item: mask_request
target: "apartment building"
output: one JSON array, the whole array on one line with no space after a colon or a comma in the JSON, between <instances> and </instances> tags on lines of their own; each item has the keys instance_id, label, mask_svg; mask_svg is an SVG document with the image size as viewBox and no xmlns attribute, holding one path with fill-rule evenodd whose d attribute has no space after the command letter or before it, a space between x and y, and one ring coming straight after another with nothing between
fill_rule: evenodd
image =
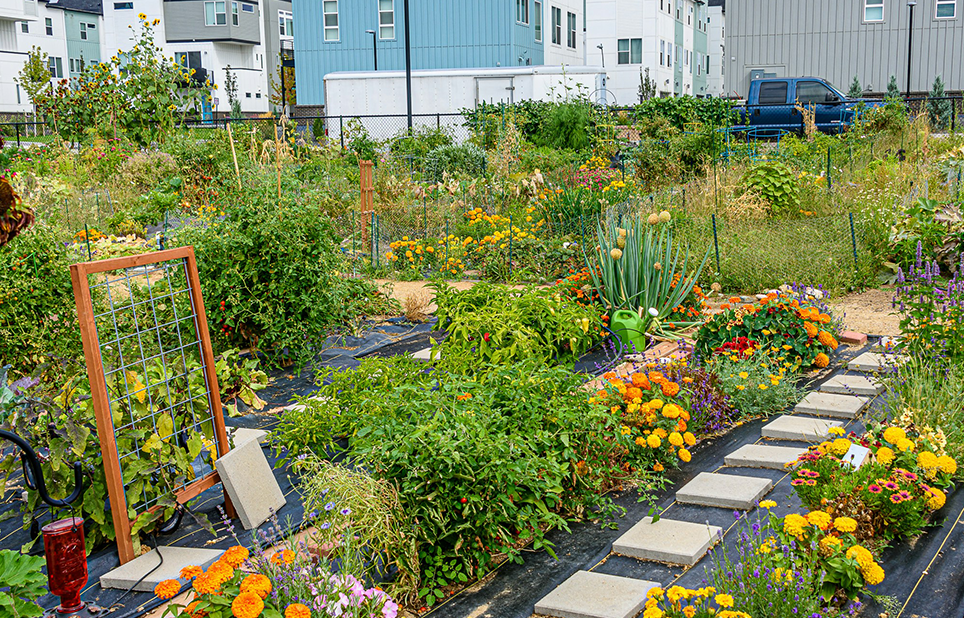
<instances>
[{"instance_id":1,"label":"apartment building","mask_svg":"<svg viewBox=\"0 0 964 618\"><path fill-rule=\"evenodd\" d=\"M413 69L477 68L540 65L581 65L585 63L584 18L583 0L476 0L472 2L446 2L439 0L410 2L410 44ZM324 75L334 72L375 70L375 57L379 70L401 70L405 68L403 0L293 0L292 5L300 34L294 41L299 105L324 105Z\"/></svg>"},{"instance_id":2,"label":"apartment building","mask_svg":"<svg viewBox=\"0 0 964 618\"><path fill-rule=\"evenodd\" d=\"M947 90L959 91L964 89L964 0L810 0L803 2L774 2L770 0L739 0L728 3L726 55L727 90L733 95L745 97L753 77L817 76L827 79L845 92L856 75L867 92L884 93L891 76L895 76L902 92L908 90L921 95L929 90L936 76L941 75Z\"/></svg>"},{"instance_id":3,"label":"apartment building","mask_svg":"<svg viewBox=\"0 0 964 618\"><path fill-rule=\"evenodd\" d=\"M609 99L619 105L630 105L639 101L639 88L646 70L655 82L658 96L692 95L701 97L709 95L708 73L712 65L708 43L709 13L706 0L587 0L586 45L590 54L599 53L607 68Z\"/></svg>"},{"instance_id":4,"label":"apartment building","mask_svg":"<svg viewBox=\"0 0 964 618\"><path fill-rule=\"evenodd\" d=\"M726 0L708 0L707 11L707 54L709 58L709 64L707 78L707 93L712 96L725 96L726 91L725 80L725 36Z\"/></svg>"}]
</instances>

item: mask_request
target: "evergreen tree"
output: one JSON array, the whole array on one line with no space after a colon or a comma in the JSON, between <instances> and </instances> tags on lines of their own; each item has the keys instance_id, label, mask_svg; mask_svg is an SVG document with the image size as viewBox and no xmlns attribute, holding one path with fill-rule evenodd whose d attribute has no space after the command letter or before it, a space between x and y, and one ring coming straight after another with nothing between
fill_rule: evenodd
<instances>
[{"instance_id":1,"label":"evergreen tree","mask_svg":"<svg viewBox=\"0 0 964 618\"><path fill-rule=\"evenodd\" d=\"M889 81L887 86L887 90L885 98L887 100L894 100L901 101L901 93L897 84L896 76L892 75Z\"/></svg>"},{"instance_id":2,"label":"evergreen tree","mask_svg":"<svg viewBox=\"0 0 964 618\"><path fill-rule=\"evenodd\" d=\"M936 129L942 130L946 128L949 122L952 110L950 100L943 99L946 95L942 78L938 74L933 82L932 89L929 94L928 111L932 127Z\"/></svg>"},{"instance_id":3,"label":"evergreen tree","mask_svg":"<svg viewBox=\"0 0 964 618\"><path fill-rule=\"evenodd\" d=\"M857 76L855 76L851 85L847 93L848 98L861 98L863 95L863 90L861 85Z\"/></svg>"}]
</instances>

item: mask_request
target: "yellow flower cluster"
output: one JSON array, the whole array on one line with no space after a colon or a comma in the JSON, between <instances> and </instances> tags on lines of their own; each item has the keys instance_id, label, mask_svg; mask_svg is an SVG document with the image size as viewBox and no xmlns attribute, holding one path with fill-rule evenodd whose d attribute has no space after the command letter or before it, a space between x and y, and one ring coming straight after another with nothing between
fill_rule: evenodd
<instances>
[{"instance_id":1,"label":"yellow flower cluster","mask_svg":"<svg viewBox=\"0 0 964 618\"><path fill-rule=\"evenodd\" d=\"M610 165L610 161L605 158L598 155L594 155L579 167L580 170L599 170L608 169Z\"/></svg>"},{"instance_id":2,"label":"yellow flower cluster","mask_svg":"<svg viewBox=\"0 0 964 618\"><path fill-rule=\"evenodd\" d=\"M393 263L407 263L408 268L417 269L424 265L437 266L444 272L457 275L464 271L465 265L462 259L466 254L466 248L475 242L472 237L462 238L452 235L435 243L416 239L411 239L407 236L403 236L402 240L390 243L390 250L386 255L386 259Z\"/></svg>"},{"instance_id":3,"label":"yellow flower cluster","mask_svg":"<svg viewBox=\"0 0 964 618\"><path fill-rule=\"evenodd\" d=\"M625 188L627 185L624 181L620 180L612 180L608 186L603 187L602 192L605 193L609 191L614 190Z\"/></svg>"},{"instance_id":4,"label":"yellow flower cluster","mask_svg":"<svg viewBox=\"0 0 964 618\"><path fill-rule=\"evenodd\" d=\"M699 616L710 616L714 615L718 618L751 618L744 612L730 609L735 605L735 599L730 595L722 593L717 594L715 587L706 587L695 589L690 589L679 586L673 586L667 589L657 587L650 590L647 595L642 618L662 618L670 616L676 617L681 615L687 618L692 618L699 612Z\"/></svg>"},{"instance_id":5,"label":"yellow flower cluster","mask_svg":"<svg viewBox=\"0 0 964 618\"><path fill-rule=\"evenodd\" d=\"M883 581L885 575L883 569L874 559L872 554L865 548L859 545L855 545L847 550L846 557L857 562L862 575L867 585L877 585Z\"/></svg>"}]
</instances>

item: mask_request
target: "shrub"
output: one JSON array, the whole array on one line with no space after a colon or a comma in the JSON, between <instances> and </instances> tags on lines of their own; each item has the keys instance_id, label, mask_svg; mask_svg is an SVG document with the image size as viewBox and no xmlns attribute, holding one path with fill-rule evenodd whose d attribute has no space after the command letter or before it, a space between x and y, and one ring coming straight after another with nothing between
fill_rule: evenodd
<instances>
[{"instance_id":1,"label":"shrub","mask_svg":"<svg viewBox=\"0 0 964 618\"><path fill-rule=\"evenodd\" d=\"M769 161L751 167L745 174L743 179L748 189L753 191L770 204L771 213L776 215L793 214L798 212L800 205L800 191L796 176L786 164L776 161Z\"/></svg>"},{"instance_id":2,"label":"shrub","mask_svg":"<svg viewBox=\"0 0 964 618\"><path fill-rule=\"evenodd\" d=\"M587 103L575 102L557 104L548 115L534 139L537 146L550 147L557 149L582 150L586 149L590 143L589 129L590 121L590 108Z\"/></svg>"},{"instance_id":3,"label":"shrub","mask_svg":"<svg viewBox=\"0 0 964 618\"><path fill-rule=\"evenodd\" d=\"M425 176L437 182L441 181L445 175L461 175L480 176L485 174L486 166L486 160L484 152L475 145L466 143L467 144L440 146L435 148L428 152L425 158L424 167Z\"/></svg>"},{"instance_id":4,"label":"shrub","mask_svg":"<svg viewBox=\"0 0 964 618\"><path fill-rule=\"evenodd\" d=\"M390 147L391 154L397 157L410 157L419 161L425 158L432 150L444 146L449 146L453 144L453 140L447 128L425 127L415 127L410 134L407 130L391 140Z\"/></svg>"},{"instance_id":5,"label":"shrub","mask_svg":"<svg viewBox=\"0 0 964 618\"><path fill-rule=\"evenodd\" d=\"M786 353L778 355L772 350L753 353L749 355L733 353L716 355L708 360L707 365L719 378L720 387L727 397L727 402L737 410L740 416L766 416L783 410L799 401L800 393L789 373L793 368L793 364L787 361Z\"/></svg>"}]
</instances>

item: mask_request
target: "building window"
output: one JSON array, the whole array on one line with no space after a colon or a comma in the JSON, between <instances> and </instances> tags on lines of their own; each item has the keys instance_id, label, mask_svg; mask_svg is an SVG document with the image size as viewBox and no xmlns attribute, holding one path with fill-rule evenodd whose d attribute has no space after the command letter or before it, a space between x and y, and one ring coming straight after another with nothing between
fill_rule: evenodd
<instances>
[{"instance_id":1,"label":"building window","mask_svg":"<svg viewBox=\"0 0 964 618\"><path fill-rule=\"evenodd\" d=\"M246 98L251 98L251 96L252 96L250 92L246 92L245 95L246 93Z\"/></svg>"},{"instance_id":2,"label":"building window","mask_svg":"<svg viewBox=\"0 0 964 618\"><path fill-rule=\"evenodd\" d=\"M223 1L208 1L204 3L205 9L205 25L209 26L226 25L226 3Z\"/></svg>"},{"instance_id":3,"label":"building window","mask_svg":"<svg viewBox=\"0 0 964 618\"><path fill-rule=\"evenodd\" d=\"M21 32L24 33L29 33L29 22L25 21L21 21Z\"/></svg>"},{"instance_id":4,"label":"building window","mask_svg":"<svg viewBox=\"0 0 964 618\"><path fill-rule=\"evenodd\" d=\"M551 12L552 43L557 45L561 45L561 29L562 13L560 8L552 7Z\"/></svg>"},{"instance_id":5,"label":"building window","mask_svg":"<svg viewBox=\"0 0 964 618\"><path fill-rule=\"evenodd\" d=\"M642 39L636 38L634 39L619 39L617 43L617 61L619 65L632 64L642 64Z\"/></svg>"},{"instance_id":6,"label":"building window","mask_svg":"<svg viewBox=\"0 0 964 618\"><path fill-rule=\"evenodd\" d=\"M239 7L237 2L232 2L232 23L235 27L239 25Z\"/></svg>"},{"instance_id":7,"label":"building window","mask_svg":"<svg viewBox=\"0 0 964 618\"><path fill-rule=\"evenodd\" d=\"M280 37L287 38L291 38L294 36L293 27L293 16L292 12L278 10L279 30Z\"/></svg>"},{"instance_id":8,"label":"building window","mask_svg":"<svg viewBox=\"0 0 964 618\"><path fill-rule=\"evenodd\" d=\"M675 55L676 59L677 65L679 65L680 70L682 70L682 64L680 61L682 53L681 51L681 47L678 45L676 45Z\"/></svg>"},{"instance_id":9,"label":"building window","mask_svg":"<svg viewBox=\"0 0 964 618\"><path fill-rule=\"evenodd\" d=\"M53 31L52 19L50 18L45 18L45 25L46 35L51 36L53 36L54 32Z\"/></svg>"},{"instance_id":10,"label":"building window","mask_svg":"<svg viewBox=\"0 0 964 618\"><path fill-rule=\"evenodd\" d=\"M681 20L681 16L682 2L681 0L677 0L676 11L676 18L678 21Z\"/></svg>"},{"instance_id":11,"label":"building window","mask_svg":"<svg viewBox=\"0 0 964 618\"><path fill-rule=\"evenodd\" d=\"M667 47L667 67L673 67L673 44L668 42Z\"/></svg>"},{"instance_id":12,"label":"building window","mask_svg":"<svg viewBox=\"0 0 964 618\"><path fill-rule=\"evenodd\" d=\"M262 98L262 94L259 92L255 94L255 98L258 99Z\"/></svg>"},{"instance_id":13,"label":"building window","mask_svg":"<svg viewBox=\"0 0 964 618\"><path fill-rule=\"evenodd\" d=\"M687 18L687 25L691 25L692 24L693 12L693 8L694 7L690 6L688 11Z\"/></svg>"},{"instance_id":14,"label":"building window","mask_svg":"<svg viewBox=\"0 0 964 618\"><path fill-rule=\"evenodd\" d=\"M114 2L114 10L133 10L133 2Z\"/></svg>"},{"instance_id":15,"label":"building window","mask_svg":"<svg viewBox=\"0 0 964 618\"><path fill-rule=\"evenodd\" d=\"M379 37L381 40L390 40L395 39L394 0L378 0Z\"/></svg>"},{"instance_id":16,"label":"building window","mask_svg":"<svg viewBox=\"0 0 964 618\"><path fill-rule=\"evenodd\" d=\"M864 22L882 22L884 19L884 0L864 0Z\"/></svg>"},{"instance_id":17,"label":"building window","mask_svg":"<svg viewBox=\"0 0 964 618\"><path fill-rule=\"evenodd\" d=\"M339 27L338 0L323 0L324 41L339 41Z\"/></svg>"},{"instance_id":18,"label":"building window","mask_svg":"<svg viewBox=\"0 0 964 618\"><path fill-rule=\"evenodd\" d=\"M535 0L533 4L533 19L534 37L536 42L543 42L543 35L542 31L543 27L542 2L539 0Z\"/></svg>"},{"instance_id":19,"label":"building window","mask_svg":"<svg viewBox=\"0 0 964 618\"><path fill-rule=\"evenodd\" d=\"M52 78L63 78L63 70L62 59L59 57L54 57L50 56L48 59L48 69Z\"/></svg>"},{"instance_id":20,"label":"building window","mask_svg":"<svg viewBox=\"0 0 964 618\"><path fill-rule=\"evenodd\" d=\"M577 16L575 13L567 12L568 30L568 34L567 43L569 48L575 49L577 45Z\"/></svg>"},{"instance_id":21,"label":"building window","mask_svg":"<svg viewBox=\"0 0 964 618\"><path fill-rule=\"evenodd\" d=\"M957 0L936 0L936 19L952 19L956 17L956 10Z\"/></svg>"},{"instance_id":22,"label":"building window","mask_svg":"<svg viewBox=\"0 0 964 618\"><path fill-rule=\"evenodd\" d=\"M665 66L665 41L661 40L660 43L660 53L659 62L660 66Z\"/></svg>"},{"instance_id":23,"label":"building window","mask_svg":"<svg viewBox=\"0 0 964 618\"><path fill-rule=\"evenodd\" d=\"M709 56L705 56L705 71L706 75L710 75L710 58Z\"/></svg>"},{"instance_id":24,"label":"building window","mask_svg":"<svg viewBox=\"0 0 964 618\"><path fill-rule=\"evenodd\" d=\"M83 22L79 23L80 29L80 39L82 40L86 40L88 39L87 32L87 24Z\"/></svg>"},{"instance_id":25,"label":"building window","mask_svg":"<svg viewBox=\"0 0 964 618\"><path fill-rule=\"evenodd\" d=\"M242 3L241 8L242 12L246 12L253 13L254 11L254 5L250 4L246 4Z\"/></svg>"},{"instance_id":26,"label":"building window","mask_svg":"<svg viewBox=\"0 0 964 618\"><path fill-rule=\"evenodd\" d=\"M529 0L516 0L516 20L518 23L528 25L529 23Z\"/></svg>"}]
</instances>

